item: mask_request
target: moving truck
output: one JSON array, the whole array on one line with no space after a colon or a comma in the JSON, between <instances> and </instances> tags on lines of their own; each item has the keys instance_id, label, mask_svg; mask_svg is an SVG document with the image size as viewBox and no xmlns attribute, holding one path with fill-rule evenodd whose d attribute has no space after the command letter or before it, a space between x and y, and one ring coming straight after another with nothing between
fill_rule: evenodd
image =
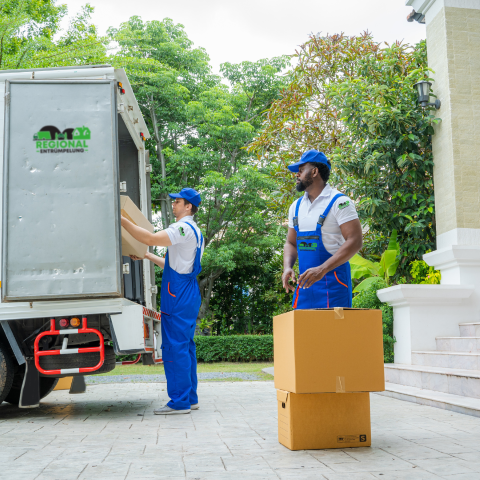
<instances>
[{"instance_id":1,"label":"moving truck","mask_svg":"<svg viewBox=\"0 0 480 480\"><path fill-rule=\"evenodd\" d=\"M150 175L151 167L144 141L149 138L148 130L124 70L107 65L0 71L0 142L2 159L0 171L1 206L0 211L1 265L0 282L0 404L4 401L24 407L34 407L53 390L59 378L73 375L77 393L84 388L83 376L111 371L115 366L115 354L138 354L147 365L161 362L160 314L156 310L156 293L153 265L146 261L134 262L122 255L121 211L120 204L121 195L127 195L147 218L151 220Z\"/></svg>"}]
</instances>

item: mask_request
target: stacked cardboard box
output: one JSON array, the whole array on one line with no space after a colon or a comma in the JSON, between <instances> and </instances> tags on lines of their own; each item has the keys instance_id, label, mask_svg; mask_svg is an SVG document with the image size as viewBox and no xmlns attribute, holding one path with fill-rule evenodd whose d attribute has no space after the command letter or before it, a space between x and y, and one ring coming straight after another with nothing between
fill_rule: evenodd
<instances>
[{"instance_id":1,"label":"stacked cardboard box","mask_svg":"<svg viewBox=\"0 0 480 480\"><path fill-rule=\"evenodd\" d=\"M383 332L381 310L335 308L314 310L295 310L274 318L274 360L275 386L277 390L279 442L292 450L371 446L370 411L369 391L384 391Z\"/></svg>"}]
</instances>

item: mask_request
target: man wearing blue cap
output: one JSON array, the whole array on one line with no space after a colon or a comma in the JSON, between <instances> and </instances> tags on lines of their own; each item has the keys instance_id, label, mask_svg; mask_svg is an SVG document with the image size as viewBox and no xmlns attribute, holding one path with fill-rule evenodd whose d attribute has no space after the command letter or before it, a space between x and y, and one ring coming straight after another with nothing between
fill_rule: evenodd
<instances>
[{"instance_id":1,"label":"man wearing blue cap","mask_svg":"<svg viewBox=\"0 0 480 480\"><path fill-rule=\"evenodd\" d=\"M354 204L350 199L327 183L330 175L331 164L324 154L316 150L309 150L302 155L301 160L287 167L296 174L296 187L299 192L305 192L303 196L292 204L289 211L289 227L284 248L284 261L283 286L287 292L295 291L292 305L294 309L305 309L343 307L352 307L352 288L349 259L362 248L362 229ZM293 268L298 256L300 276L297 282ZM297 283L296 287L290 284L290 280Z\"/></svg>"},{"instance_id":2,"label":"man wearing blue cap","mask_svg":"<svg viewBox=\"0 0 480 480\"><path fill-rule=\"evenodd\" d=\"M201 303L200 292L197 277L201 270L200 263L204 248L203 237L193 218L201 202L201 197L193 188L183 188L180 193L168 195L175 200L172 206L176 222L163 231L152 233L134 224L122 216L121 225L135 238L146 245L168 247L165 259L149 253L145 257L164 269L161 288L162 338L162 353L167 383L167 390L170 400L164 407L154 410L154 414L187 414L194 410L198 409L196 348L193 339L196 326L196 321ZM133 260L140 260L136 256Z\"/></svg>"}]
</instances>

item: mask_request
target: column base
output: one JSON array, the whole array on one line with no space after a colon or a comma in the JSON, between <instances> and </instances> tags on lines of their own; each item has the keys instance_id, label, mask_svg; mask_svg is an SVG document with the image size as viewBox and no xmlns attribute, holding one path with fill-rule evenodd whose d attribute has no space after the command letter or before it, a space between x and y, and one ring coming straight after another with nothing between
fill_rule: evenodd
<instances>
[{"instance_id":1,"label":"column base","mask_svg":"<svg viewBox=\"0 0 480 480\"><path fill-rule=\"evenodd\" d=\"M459 336L459 323L474 321L474 307L470 299L475 290L475 285L445 285L399 285L377 291L378 298L392 306L394 310L394 336L396 340L394 347L394 363L412 364L412 351L430 351L436 349L436 337L445 336Z\"/></svg>"}]
</instances>

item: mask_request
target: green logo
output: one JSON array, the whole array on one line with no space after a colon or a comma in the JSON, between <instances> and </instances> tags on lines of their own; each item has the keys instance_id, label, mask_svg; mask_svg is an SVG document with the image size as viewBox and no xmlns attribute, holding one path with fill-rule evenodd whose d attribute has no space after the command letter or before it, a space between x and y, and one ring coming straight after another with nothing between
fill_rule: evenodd
<instances>
[{"instance_id":1,"label":"green logo","mask_svg":"<svg viewBox=\"0 0 480 480\"><path fill-rule=\"evenodd\" d=\"M306 251L312 251L316 250L317 246L317 243L314 243L300 242L298 246L299 250Z\"/></svg>"},{"instance_id":2,"label":"green logo","mask_svg":"<svg viewBox=\"0 0 480 480\"><path fill-rule=\"evenodd\" d=\"M350 202L351 201L346 201L338 205L338 207L340 210L345 208L349 206Z\"/></svg>"},{"instance_id":3,"label":"green logo","mask_svg":"<svg viewBox=\"0 0 480 480\"><path fill-rule=\"evenodd\" d=\"M82 153L88 151L88 145L86 141L91 139L91 132L89 128L85 126L74 128L67 128L62 132L55 126L50 125L43 127L33 135L33 139L36 143L37 152L42 153L56 153L60 152L65 153Z\"/></svg>"},{"instance_id":4,"label":"green logo","mask_svg":"<svg viewBox=\"0 0 480 480\"><path fill-rule=\"evenodd\" d=\"M180 226L179 228L178 226L180 233L181 236L185 236L185 233L183 227Z\"/></svg>"}]
</instances>

